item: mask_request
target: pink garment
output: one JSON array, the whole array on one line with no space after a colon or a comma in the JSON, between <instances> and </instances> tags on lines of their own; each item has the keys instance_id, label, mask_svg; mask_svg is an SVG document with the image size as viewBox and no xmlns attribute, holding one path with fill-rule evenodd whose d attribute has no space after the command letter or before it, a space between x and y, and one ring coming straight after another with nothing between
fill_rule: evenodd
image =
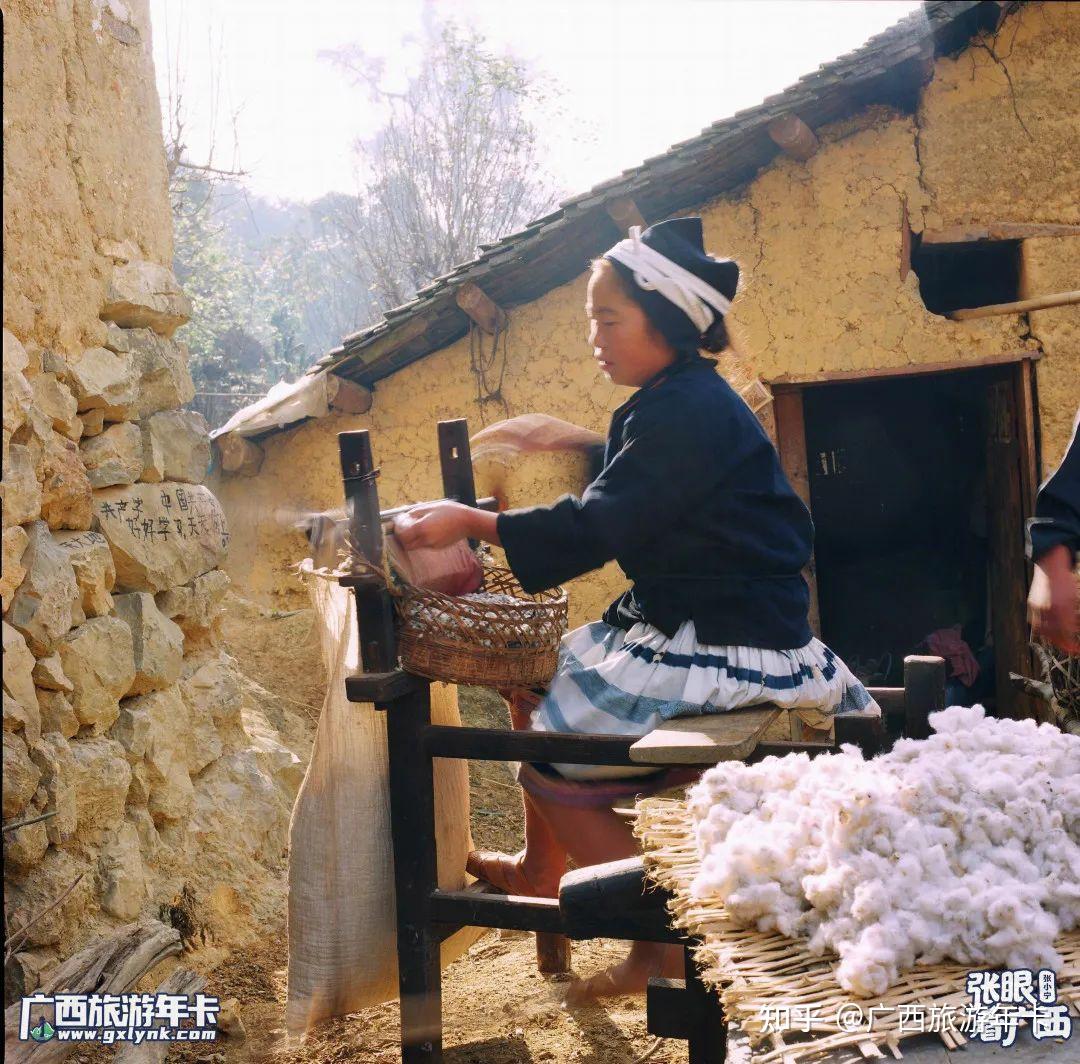
<instances>
[{"instance_id":1,"label":"pink garment","mask_svg":"<svg viewBox=\"0 0 1080 1064\"><path fill-rule=\"evenodd\" d=\"M979 675L980 667L971 649L961 636L961 625L957 625L940 629L927 636L925 642L930 652L945 659L951 676L955 677L966 687L971 687Z\"/></svg>"}]
</instances>

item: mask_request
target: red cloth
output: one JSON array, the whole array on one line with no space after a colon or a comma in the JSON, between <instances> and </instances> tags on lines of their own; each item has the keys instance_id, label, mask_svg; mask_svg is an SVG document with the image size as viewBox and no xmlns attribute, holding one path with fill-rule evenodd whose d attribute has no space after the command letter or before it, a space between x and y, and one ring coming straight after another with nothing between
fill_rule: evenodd
<instances>
[{"instance_id":1,"label":"red cloth","mask_svg":"<svg viewBox=\"0 0 1080 1064\"><path fill-rule=\"evenodd\" d=\"M413 586L453 596L465 595L478 590L483 582L483 569L475 554L464 540L442 549L417 548L407 551L402 547L396 536L391 533L386 536L392 566L404 580Z\"/></svg>"},{"instance_id":2,"label":"red cloth","mask_svg":"<svg viewBox=\"0 0 1080 1064\"><path fill-rule=\"evenodd\" d=\"M927 636L925 642L930 652L945 659L951 676L955 677L966 687L971 687L979 675L980 667L971 649L961 636L961 625L957 625L940 629Z\"/></svg>"}]
</instances>

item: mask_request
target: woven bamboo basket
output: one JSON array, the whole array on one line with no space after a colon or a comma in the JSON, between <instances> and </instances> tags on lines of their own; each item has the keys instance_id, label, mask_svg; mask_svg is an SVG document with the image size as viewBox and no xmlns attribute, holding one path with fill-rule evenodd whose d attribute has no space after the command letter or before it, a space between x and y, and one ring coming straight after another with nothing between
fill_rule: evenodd
<instances>
[{"instance_id":1,"label":"woven bamboo basket","mask_svg":"<svg viewBox=\"0 0 1080 1064\"><path fill-rule=\"evenodd\" d=\"M1080 726L1080 656L1071 655L1043 641L1034 644L1035 653L1046 683L1050 684L1053 694L1052 701L1058 720L1063 728L1068 722Z\"/></svg>"},{"instance_id":2,"label":"woven bamboo basket","mask_svg":"<svg viewBox=\"0 0 1080 1064\"><path fill-rule=\"evenodd\" d=\"M559 643L566 630L568 619L567 595L561 587L533 595L526 594L509 569L487 564L482 588L476 595L456 597L407 585L395 589L395 604L401 621L397 640L402 666L408 671L435 680L500 688L527 687L546 684L556 672ZM483 594L513 596L513 603L484 601Z\"/></svg>"}]
</instances>

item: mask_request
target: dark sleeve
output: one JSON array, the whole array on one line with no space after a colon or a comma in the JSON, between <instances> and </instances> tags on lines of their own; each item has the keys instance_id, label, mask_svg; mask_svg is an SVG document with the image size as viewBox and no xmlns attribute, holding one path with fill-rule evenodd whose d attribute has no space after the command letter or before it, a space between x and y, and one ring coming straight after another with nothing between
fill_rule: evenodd
<instances>
[{"instance_id":1,"label":"dark sleeve","mask_svg":"<svg viewBox=\"0 0 1080 1064\"><path fill-rule=\"evenodd\" d=\"M1076 424L1073 435L1061 464L1051 477L1046 480L1039 490L1034 515L1027 523L1027 555L1035 562L1054 547L1064 544L1070 549L1074 566L1077 553L1080 549L1080 447Z\"/></svg>"},{"instance_id":2,"label":"dark sleeve","mask_svg":"<svg viewBox=\"0 0 1080 1064\"><path fill-rule=\"evenodd\" d=\"M721 409L708 418L702 411L688 410L672 398L650 401L631 412L625 425L625 442L579 497L565 496L552 505L505 511L497 518L497 530L512 571L528 593L544 590L598 568L624 552L640 549L661 534L683 509L696 505L717 486L734 463L741 459L735 420Z\"/></svg>"}]
</instances>

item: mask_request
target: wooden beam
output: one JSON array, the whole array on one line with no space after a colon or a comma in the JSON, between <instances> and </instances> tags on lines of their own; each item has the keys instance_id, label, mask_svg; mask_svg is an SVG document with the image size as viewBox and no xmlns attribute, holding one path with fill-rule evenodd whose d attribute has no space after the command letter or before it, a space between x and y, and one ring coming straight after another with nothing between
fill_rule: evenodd
<instances>
[{"instance_id":1,"label":"wooden beam","mask_svg":"<svg viewBox=\"0 0 1080 1064\"><path fill-rule=\"evenodd\" d=\"M327 399L331 408L340 412L352 414L361 414L366 413L370 410L373 400L372 391L354 382L331 373L327 380Z\"/></svg>"},{"instance_id":2,"label":"wooden beam","mask_svg":"<svg viewBox=\"0 0 1080 1064\"><path fill-rule=\"evenodd\" d=\"M978 224L953 226L938 230L924 230L921 235L921 244L928 245L974 242L988 240L1011 240L1046 237L1080 236L1080 225L1043 223L1021 223L1000 221Z\"/></svg>"},{"instance_id":3,"label":"wooden beam","mask_svg":"<svg viewBox=\"0 0 1080 1064\"><path fill-rule=\"evenodd\" d=\"M946 685L946 666L943 658L936 656L924 656L908 655L904 659L905 719L902 735L906 738L925 739L930 735L929 714L945 709Z\"/></svg>"},{"instance_id":4,"label":"wooden beam","mask_svg":"<svg viewBox=\"0 0 1080 1064\"><path fill-rule=\"evenodd\" d=\"M1014 690L1009 677L1010 672L1032 676L1033 670L1026 617L1027 571L1024 550L1024 478L1016 381L1007 377L993 379L986 386L986 458L989 567L989 608L995 657L996 716L1017 719L1038 719L1038 707L1025 695Z\"/></svg>"},{"instance_id":5,"label":"wooden beam","mask_svg":"<svg viewBox=\"0 0 1080 1064\"><path fill-rule=\"evenodd\" d=\"M426 315L421 314L405 319L400 326L391 326L388 331L364 346L357 349L353 352L348 351L348 341L343 345L346 350L345 360L354 357L363 365L367 366L424 335L433 320Z\"/></svg>"},{"instance_id":6,"label":"wooden beam","mask_svg":"<svg viewBox=\"0 0 1080 1064\"><path fill-rule=\"evenodd\" d=\"M215 442L221 457L222 470L242 476L252 476L258 473L265 454L259 444L231 432L217 438Z\"/></svg>"},{"instance_id":7,"label":"wooden beam","mask_svg":"<svg viewBox=\"0 0 1080 1064\"><path fill-rule=\"evenodd\" d=\"M559 904L567 934L576 939L608 938L626 940L674 943L687 940L680 930L670 928L666 902L670 896L648 887L642 857L636 857L578 868L565 874L559 885Z\"/></svg>"},{"instance_id":8,"label":"wooden beam","mask_svg":"<svg viewBox=\"0 0 1080 1064\"><path fill-rule=\"evenodd\" d=\"M1051 294L1013 302L960 309L945 315L952 320L959 321L1048 309L1064 306L1080 304L1080 289L1071 291Z\"/></svg>"},{"instance_id":9,"label":"wooden beam","mask_svg":"<svg viewBox=\"0 0 1080 1064\"><path fill-rule=\"evenodd\" d=\"M942 362L909 364L901 366L862 370L831 371L813 375L801 376L785 374L767 381L768 386L774 391L776 404L785 391L814 385L850 381L867 381L897 377L962 371L1025 361L1037 361L1042 358L1042 352L1035 350L1017 351Z\"/></svg>"},{"instance_id":10,"label":"wooden beam","mask_svg":"<svg viewBox=\"0 0 1080 1064\"><path fill-rule=\"evenodd\" d=\"M490 335L505 329L509 317L479 286L472 282L466 282L457 291L455 297L458 306L482 329Z\"/></svg>"},{"instance_id":11,"label":"wooden beam","mask_svg":"<svg viewBox=\"0 0 1080 1064\"><path fill-rule=\"evenodd\" d=\"M1040 482L1035 429L1037 418L1037 410L1034 392L1034 362L1024 361L1014 365L1017 402L1018 430L1021 446L1022 502L1024 519L1033 516L1037 493Z\"/></svg>"},{"instance_id":12,"label":"wooden beam","mask_svg":"<svg viewBox=\"0 0 1080 1064\"><path fill-rule=\"evenodd\" d=\"M811 128L796 114L788 113L771 121L767 127L770 138L778 145L785 154L804 162L813 156L819 145L818 139Z\"/></svg>"},{"instance_id":13,"label":"wooden beam","mask_svg":"<svg viewBox=\"0 0 1080 1064\"><path fill-rule=\"evenodd\" d=\"M630 764L629 749L637 737L629 736L509 731L504 729L433 725L425 729L423 741L427 753L432 757L476 760L560 762L577 764L626 766Z\"/></svg>"},{"instance_id":14,"label":"wooden beam","mask_svg":"<svg viewBox=\"0 0 1080 1064\"><path fill-rule=\"evenodd\" d=\"M644 228L647 224L632 197L627 196L616 198L606 203L605 208L607 213L619 228L624 232L628 232L630 227L636 225Z\"/></svg>"},{"instance_id":15,"label":"wooden beam","mask_svg":"<svg viewBox=\"0 0 1080 1064\"><path fill-rule=\"evenodd\" d=\"M453 891L435 889L429 896L427 904L431 922L461 926L490 927L526 931L560 933L564 925L557 898L529 897L482 892L468 889Z\"/></svg>"}]
</instances>

